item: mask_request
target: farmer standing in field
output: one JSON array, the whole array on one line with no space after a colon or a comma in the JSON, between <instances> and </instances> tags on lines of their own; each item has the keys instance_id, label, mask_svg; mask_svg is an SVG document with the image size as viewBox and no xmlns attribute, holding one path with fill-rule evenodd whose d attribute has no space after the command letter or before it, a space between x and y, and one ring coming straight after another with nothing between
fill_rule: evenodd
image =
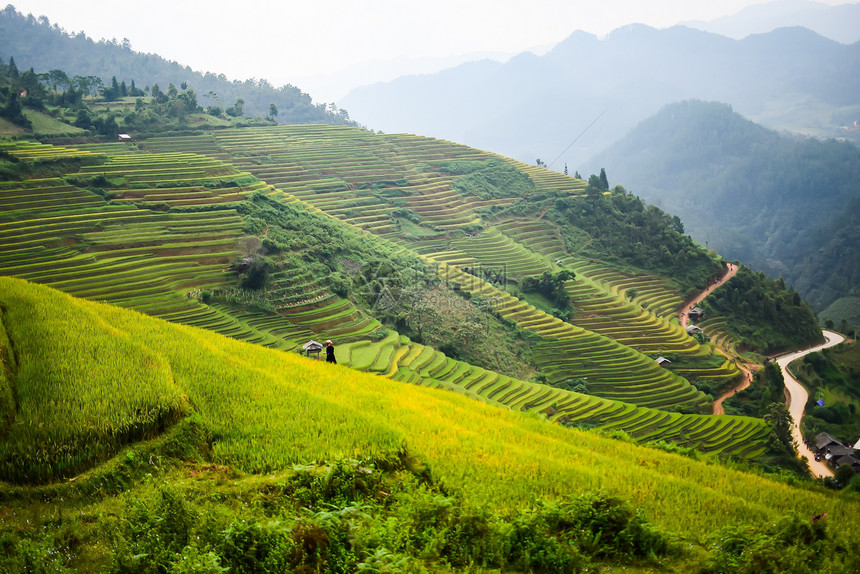
<instances>
[{"instance_id":1,"label":"farmer standing in field","mask_svg":"<svg viewBox=\"0 0 860 574\"><path fill-rule=\"evenodd\" d=\"M330 340L326 340L326 362L337 364L333 342Z\"/></svg>"}]
</instances>

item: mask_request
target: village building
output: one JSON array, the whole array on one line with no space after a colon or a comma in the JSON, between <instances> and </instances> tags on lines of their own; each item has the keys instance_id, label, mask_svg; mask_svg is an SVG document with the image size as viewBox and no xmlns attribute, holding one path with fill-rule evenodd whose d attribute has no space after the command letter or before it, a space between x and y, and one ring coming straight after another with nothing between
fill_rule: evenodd
<instances>
[{"instance_id":1,"label":"village building","mask_svg":"<svg viewBox=\"0 0 860 574\"><path fill-rule=\"evenodd\" d=\"M860 460L850 455L846 455L836 459L834 464L836 468L846 465L851 466L855 472L855 473L860 472Z\"/></svg>"},{"instance_id":2,"label":"village building","mask_svg":"<svg viewBox=\"0 0 860 574\"><path fill-rule=\"evenodd\" d=\"M695 325L688 325L686 328L686 332L690 335L705 333L703 329Z\"/></svg>"},{"instance_id":3,"label":"village building","mask_svg":"<svg viewBox=\"0 0 860 574\"><path fill-rule=\"evenodd\" d=\"M133 142L133 138L128 134L124 133L120 133L119 135L118 133L118 141L121 142L131 143Z\"/></svg>"},{"instance_id":4,"label":"village building","mask_svg":"<svg viewBox=\"0 0 860 574\"><path fill-rule=\"evenodd\" d=\"M688 312L688 316L690 320L696 321L700 320L704 318L704 311L699 307L695 307Z\"/></svg>"},{"instance_id":5,"label":"village building","mask_svg":"<svg viewBox=\"0 0 860 574\"><path fill-rule=\"evenodd\" d=\"M815 452L821 452L825 451L828 447L835 446L842 446L841 442L837 440L827 433L822 432L816 436L815 443Z\"/></svg>"},{"instance_id":6,"label":"village building","mask_svg":"<svg viewBox=\"0 0 860 574\"><path fill-rule=\"evenodd\" d=\"M857 454L854 448L845 445L827 433L821 433L815 437L814 445L815 461L825 460L835 468L843 464L848 464L857 470L860 470L860 460L855 458Z\"/></svg>"},{"instance_id":7,"label":"village building","mask_svg":"<svg viewBox=\"0 0 860 574\"><path fill-rule=\"evenodd\" d=\"M829 462L833 463L841 457L848 456L852 456L854 453L854 449L843 445L839 445L837 446L833 446L827 447L824 453L824 459Z\"/></svg>"},{"instance_id":8,"label":"village building","mask_svg":"<svg viewBox=\"0 0 860 574\"><path fill-rule=\"evenodd\" d=\"M323 344L314 340L310 340L301 347L305 352L308 357L311 353L315 354L317 359L319 359L319 355L323 348Z\"/></svg>"},{"instance_id":9,"label":"village building","mask_svg":"<svg viewBox=\"0 0 860 574\"><path fill-rule=\"evenodd\" d=\"M661 356L662 357L658 357L655 361L658 365L665 368L669 366L672 362L670 360L666 358Z\"/></svg>"}]
</instances>

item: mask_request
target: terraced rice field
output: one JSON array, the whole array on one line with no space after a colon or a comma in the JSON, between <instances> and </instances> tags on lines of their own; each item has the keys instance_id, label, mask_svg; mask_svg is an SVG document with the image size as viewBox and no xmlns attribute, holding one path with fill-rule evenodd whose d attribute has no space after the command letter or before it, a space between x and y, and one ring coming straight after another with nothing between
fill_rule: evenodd
<instances>
[{"instance_id":1,"label":"terraced rice field","mask_svg":"<svg viewBox=\"0 0 860 574\"><path fill-rule=\"evenodd\" d=\"M103 164L83 166L67 180L87 182L100 175L111 184L106 197L70 184L61 178L0 183L0 273L54 286L76 296L110 302L174 321L204 327L233 337L288 350L310 338L361 336L380 327L378 322L359 313L349 302L334 296L322 285L309 286L303 277L276 277L267 302L268 312L249 313L230 305L202 306L194 295L205 289L230 293L234 280L227 267L240 256L237 247L245 224L233 207L254 192L274 193L270 186L217 160L184 152L180 153L118 155L102 159ZM6 151L23 158L37 156L44 162L78 156L76 150L28 143L6 145ZM203 207L206 211L185 211Z\"/></svg>"},{"instance_id":2,"label":"terraced rice field","mask_svg":"<svg viewBox=\"0 0 860 574\"><path fill-rule=\"evenodd\" d=\"M693 417L660 411L683 404L705 408L707 399L683 378L657 366L650 354L707 355L707 351L669 319L681 301L664 282L651 277L626 275L600 263L576 259L549 222L508 220L486 225L477 214L481 207L510 203L511 198L488 200L460 194L451 187L457 176L437 171L435 162L455 160L486 161L497 156L440 140L406 135L381 135L354 128L319 126L283 126L228 131L191 137L151 139L140 146L150 154L105 143L82 150L29 144L11 152L49 162L51 158L88 157L74 177L83 182L100 176L111 182L103 197L58 179L0 184L0 272L46 283L78 295L114 302L174 321L200 326L255 343L288 350L309 339L338 338L338 360L356 368L414 383L443 387L510 408L541 413L566 423L624 429L637 437L666 439L714 452L750 456L763 451L763 425L760 421ZM262 296L238 290L225 268L238 257L237 245L244 224L234 208L254 193L329 216L393 242L439 264L439 273L451 285L487 300L502 317L546 338L536 353L537 361L552 384L582 377L597 398L511 379L452 359L391 332L380 342L368 337L381 326L301 269L283 271L273 276L270 287ZM569 267L578 277L566 286L577 312L572 324L557 319L462 270L473 266L500 267L513 279ZM538 187L578 196L585 182L505 159L529 175ZM733 366L726 363L698 376L731 377ZM209 306L197 301L204 287L217 296ZM461 227L484 223L481 233L462 234ZM421 228L420 237L405 234L408 224ZM253 303L246 309L230 304L231 299Z\"/></svg>"},{"instance_id":3,"label":"terraced rice field","mask_svg":"<svg viewBox=\"0 0 860 574\"><path fill-rule=\"evenodd\" d=\"M396 207L389 201L394 198L400 207L410 210L429 226L440 229L452 229L478 222L475 210L488 205L509 203L510 200L489 201L478 198L467 200L451 188L452 176L433 170L432 161L461 159L485 161L497 156L440 140L410 136L383 136L355 128L322 126L281 126L238 130L193 138L158 140L146 144L149 148L178 151L192 151L220 158L228 157L237 168L248 170L260 179L328 214L379 235L398 235L399 225L389 215Z\"/></svg>"},{"instance_id":4,"label":"terraced rice field","mask_svg":"<svg viewBox=\"0 0 860 574\"><path fill-rule=\"evenodd\" d=\"M768 429L761 420L747 417L713 417L705 415L684 415L629 404L522 381L449 358L432 348L411 342L391 333L386 339L375 343L361 342L339 351L340 361L355 368L386 375L403 382L448 390L513 410L535 413L568 425L623 430L639 440L665 440L719 455L751 458L764 453Z\"/></svg>"},{"instance_id":5,"label":"terraced rice field","mask_svg":"<svg viewBox=\"0 0 860 574\"><path fill-rule=\"evenodd\" d=\"M667 407L681 402L706 406L707 398L676 375L658 368L652 361L656 356L670 353L706 357L709 353L669 318L681 299L662 281L652 277L626 275L600 263L577 259L569 253L558 231L542 220L502 221L476 234L450 235L449 231L481 221L475 210L488 205L510 203L510 198L492 201L462 195L451 187L456 176L436 170L433 162L456 160L487 161L498 156L440 140L400 134L382 135L347 127L313 126L278 126L225 132L185 139L155 140L147 144L151 149L203 153L225 159L272 185L280 201L300 201L331 216L395 242L450 270L447 279L456 284L466 278L453 276L454 271L477 266L491 268L513 279L559 269L558 263L575 271L578 278L567 287L577 313L572 321L579 330L528 305L494 292L502 316L548 338L561 339L577 336L599 347L605 338L614 342L615 354L598 353L601 363L576 357L580 348L569 347L563 361L546 362L551 382L580 377L596 377L600 368L611 366L608 372L627 370L627 381L621 375L606 375L594 385L595 393L650 406ZM538 187L579 196L586 183L557 173L505 159L533 179ZM408 210L428 231L428 237L417 240L405 238L397 211ZM732 378L738 374L732 366L711 371L708 376ZM631 302L624 295L634 287L638 293ZM433 238L431 229L441 234Z\"/></svg>"},{"instance_id":6,"label":"terraced rice field","mask_svg":"<svg viewBox=\"0 0 860 574\"><path fill-rule=\"evenodd\" d=\"M660 367L655 361L632 348L597 333L585 330L556 318L502 291L483 280L443 264L440 268L440 275L450 284L454 284L471 295L487 299L498 314L526 329L531 330L551 340L537 347L535 361L551 383L560 383L570 379L587 379L591 392L603 397L655 408L665 408L682 403L690 403L705 407L708 399L684 379Z\"/></svg>"},{"instance_id":7,"label":"terraced rice field","mask_svg":"<svg viewBox=\"0 0 860 574\"><path fill-rule=\"evenodd\" d=\"M59 178L29 181L26 185L9 182L0 183L0 205L3 217L0 223L0 269L3 273L50 285L75 295L138 308L156 315L187 309L190 303L176 294L200 281L222 281L223 267L235 256L235 234L243 223L235 211L176 215L142 210L132 206L109 205L97 194L70 186ZM211 228L219 230L200 242L200 228Z\"/></svg>"},{"instance_id":8,"label":"terraced rice field","mask_svg":"<svg viewBox=\"0 0 860 574\"><path fill-rule=\"evenodd\" d=\"M679 294L663 280L659 278L640 275L628 275L605 265L580 260L572 262L571 266L577 273L581 273L597 284L601 285L609 292L626 299L628 292L635 290L636 294L632 301L656 315L668 319L672 319L683 302Z\"/></svg>"},{"instance_id":9,"label":"terraced rice field","mask_svg":"<svg viewBox=\"0 0 860 574\"><path fill-rule=\"evenodd\" d=\"M13 142L0 142L0 150L10 154L20 160L34 162L48 162L55 161L59 159L80 158L96 159L105 156L94 152L71 147L56 146L28 141L17 141Z\"/></svg>"},{"instance_id":10,"label":"terraced rice field","mask_svg":"<svg viewBox=\"0 0 860 574\"><path fill-rule=\"evenodd\" d=\"M490 268L503 268L506 276L513 277L521 277L540 274L546 271L550 271L554 268L545 258L532 252L502 233L494 227L490 227L475 237L468 236L462 239L451 242L450 246L455 253L464 253L475 262ZM458 260L443 257L444 253L433 253L429 254L432 259L450 264Z\"/></svg>"}]
</instances>

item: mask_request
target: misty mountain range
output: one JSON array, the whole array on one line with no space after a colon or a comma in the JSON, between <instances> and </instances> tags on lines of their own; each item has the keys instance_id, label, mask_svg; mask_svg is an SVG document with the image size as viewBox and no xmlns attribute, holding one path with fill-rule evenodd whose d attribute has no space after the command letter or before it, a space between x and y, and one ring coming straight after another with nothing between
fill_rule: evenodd
<instances>
[{"instance_id":1,"label":"misty mountain range","mask_svg":"<svg viewBox=\"0 0 860 574\"><path fill-rule=\"evenodd\" d=\"M783 277L825 317L840 319L840 309L857 307L860 278L860 160L856 146L833 139L860 141L860 43L845 45L802 27L782 28L738 40L681 26L661 30L635 24L617 30L604 39L578 31L543 56L522 53L506 63L486 61L468 63L433 75L403 77L388 83L357 89L341 102L359 122L384 131L406 131L439 137L508 155L533 164L539 158L554 170L579 170L585 177L606 167L612 181L683 219L688 232L698 241L775 277ZM810 7L811 3L785 2L778 4ZM848 320L860 319L852 310Z\"/></svg>"},{"instance_id":2,"label":"misty mountain range","mask_svg":"<svg viewBox=\"0 0 860 574\"><path fill-rule=\"evenodd\" d=\"M750 6L734 14L709 21L698 21L680 22L685 26L719 34L732 38L741 39L753 34L765 33L777 28L800 26L810 29L821 35L844 44L850 44L860 41L860 30L857 25L860 20L860 4L845 4L834 6L807 0L778 0Z\"/></svg>"},{"instance_id":3,"label":"misty mountain range","mask_svg":"<svg viewBox=\"0 0 860 574\"><path fill-rule=\"evenodd\" d=\"M860 118L860 43L846 46L803 28L787 28L738 40L680 26L660 31L643 25L631 25L615 31L603 40L584 32L576 32L544 56L522 53L504 64L490 61L472 62L432 75L403 77L391 82L356 89L341 101L354 120L379 130L412 132L452 140L532 162L539 158L559 170L565 162L573 169L670 102L693 99L727 102L739 113L769 127L827 137L847 134L841 128ZM566 153L562 153L588 125L599 118Z\"/></svg>"}]
</instances>

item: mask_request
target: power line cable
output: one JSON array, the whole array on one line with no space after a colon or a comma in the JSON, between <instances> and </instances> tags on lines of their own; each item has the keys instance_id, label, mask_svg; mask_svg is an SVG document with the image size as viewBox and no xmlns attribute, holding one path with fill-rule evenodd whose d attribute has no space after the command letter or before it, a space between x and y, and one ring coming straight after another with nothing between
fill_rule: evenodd
<instances>
[{"instance_id":1,"label":"power line cable","mask_svg":"<svg viewBox=\"0 0 860 574\"><path fill-rule=\"evenodd\" d=\"M586 132L608 111L609 107L607 107L581 132L577 136L547 167L547 169L551 168L553 164L565 154Z\"/></svg>"}]
</instances>

